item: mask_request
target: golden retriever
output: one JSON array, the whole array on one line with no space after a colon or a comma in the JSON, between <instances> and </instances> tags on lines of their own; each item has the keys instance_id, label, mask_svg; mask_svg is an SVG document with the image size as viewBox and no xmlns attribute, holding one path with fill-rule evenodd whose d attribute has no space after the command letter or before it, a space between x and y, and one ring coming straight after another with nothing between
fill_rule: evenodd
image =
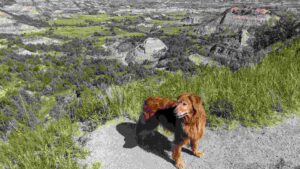
<instances>
[{"instance_id":1,"label":"golden retriever","mask_svg":"<svg viewBox=\"0 0 300 169\"><path fill-rule=\"evenodd\" d=\"M195 156L201 157L205 154L198 150L198 142L202 137L204 135L206 122L206 114L200 97L196 95L187 93L183 93L178 97L176 101L167 98L157 97L150 97L144 101L143 112L140 117L137 123L136 128L136 134L138 139L142 138L146 135L150 133L160 124L166 129L170 131L174 132L175 136L173 149L172 152L172 157L175 162L176 167L180 168L180 169L184 168L184 163L181 158L181 152L183 146L189 143L191 144L192 151Z\"/></svg>"}]
</instances>

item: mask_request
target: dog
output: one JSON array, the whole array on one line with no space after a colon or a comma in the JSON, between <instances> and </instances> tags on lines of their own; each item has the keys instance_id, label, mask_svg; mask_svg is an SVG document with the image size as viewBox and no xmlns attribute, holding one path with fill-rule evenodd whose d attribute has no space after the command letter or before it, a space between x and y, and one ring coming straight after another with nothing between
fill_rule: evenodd
<instances>
[{"instance_id":1,"label":"dog","mask_svg":"<svg viewBox=\"0 0 300 169\"><path fill-rule=\"evenodd\" d=\"M174 144L172 152L172 158L175 162L176 167L182 169L184 168L184 163L181 157L181 152L183 146L189 143L191 144L192 151L194 155L198 157L203 157L204 153L198 150L198 142L203 136L205 131L206 119L206 114L200 97L196 95L187 93L183 93L178 97L176 101L167 98L157 97L150 97L145 100L142 114L141 114L136 126L136 131L137 139L143 139L147 135L148 135L160 124L164 128L174 133Z\"/></svg>"}]
</instances>

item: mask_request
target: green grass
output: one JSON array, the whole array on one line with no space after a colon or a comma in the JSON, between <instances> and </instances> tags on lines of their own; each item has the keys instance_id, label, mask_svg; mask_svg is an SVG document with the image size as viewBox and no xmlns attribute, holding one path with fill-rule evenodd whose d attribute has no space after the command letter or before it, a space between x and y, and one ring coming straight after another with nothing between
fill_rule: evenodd
<instances>
[{"instance_id":1,"label":"green grass","mask_svg":"<svg viewBox=\"0 0 300 169\"><path fill-rule=\"evenodd\" d=\"M119 29L121 28L116 28L115 30L116 36L120 38L129 37L138 37L145 36L145 35L144 33L136 32L129 32L125 30Z\"/></svg>"},{"instance_id":2,"label":"green grass","mask_svg":"<svg viewBox=\"0 0 300 169\"><path fill-rule=\"evenodd\" d=\"M98 15L77 15L70 18L62 18L54 20L48 21L49 25L54 26L86 26L91 24L92 23L101 23L111 21L119 22L123 20L134 20L139 16L135 15L118 16L114 16L106 14L100 14Z\"/></svg>"},{"instance_id":3,"label":"green grass","mask_svg":"<svg viewBox=\"0 0 300 169\"><path fill-rule=\"evenodd\" d=\"M99 162L94 162L91 168L94 169L100 169L101 167L101 163Z\"/></svg>"},{"instance_id":4,"label":"green grass","mask_svg":"<svg viewBox=\"0 0 300 169\"><path fill-rule=\"evenodd\" d=\"M42 62L42 60L34 57L28 58L24 61L13 60L8 58L0 64L0 125L1 129L0 134L1 138L5 135L5 127L8 121L15 120L17 125L14 125L14 129L7 133L8 141L4 141L0 139L0 168L26 168L30 169L39 168L79 168L76 159L84 156L87 153L75 145L73 137L78 134L78 126L67 117L59 120L51 119L49 115L50 110L56 105L56 96L73 93L70 88L61 91L57 89L53 94L46 96L39 91L49 84L53 77L57 77L65 69L66 65L58 66L50 63L47 67L46 62ZM24 97L20 95L19 90L23 89L31 91L39 99L33 103L28 103ZM13 98L19 98L22 100L20 107L25 110L18 116L18 109L12 98ZM30 111L37 119L37 124L34 128L28 127L30 119ZM21 76L23 73L28 73L28 76ZM45 120L48 114L47 123ZM8 111L4 111L6 107Z\"/></svg>"},{"instance_id":5,"label":"green grass","mask_svg":"<svg viewBox=\"0 0 300 169\"><path fill-rule=\"evenodd\" d=\"M42 106L37 115L38 115L38 118L41 119L45 118L46 114L50 112L51 109L55 106L56 102L56 100L54 96L48 96L50 97L44 96L41 99L41 104Z\"/></svg>"},{"instance_id":6,"label":"green grass","mask_svg":"<svg viewBox=\"0 0 300 169\"><path fill-rule=\"evenodd\" d=\"M166 26L170 26L175 24L173 20L163 20L153 19L151 22L155 25L157 26L160 25Z\"/></svg>"},{"instance_id":7,"label":"green grass","mask_svg":"<svg viewBox=\"0 0 300 169\"><path fill-rule=\"evenodd\" d=\"M64 27L59 27L55 29L54 30L53 34L58 36L62 36L72 38L86 38L92 36L94 33L99 32L100 32L106 35L110 35L110 30L109 32L108 28L101 26L96 26L82 27L66 26Z\"/></svg>"},{"instance_id":8,"label":"green grass","mask_svg":"<svg viewBox=\"0 0 300 169\"><path fill-rule=\"evenodd\" d=\"M105 14L102 14L98 15L83 15L79 16L79 19L84 20L88 22L89 21L98 22L115 21L119 22L125 20L134 20L139 16L137 15L128 15L120 16L116 16Z\"/></svg>"},{"instance_id":9,"label":"green grass","mask_svg":"<svg viewBox=\"0 0 300 169\"><path fill-rule=\"evenodd\" d=\"M53 34L53 35L71 38L86 38L90 37L94 35L94 33L99 33L103 35L99 38L99 42L104 43L106 39L114 37L122 38L129 37L135 37L144 36L144 34L143 33L135 32L129 32L125 30L119 29L121 28L115 28L111 30L109 28L102 26L90 26L84 27L70 26L67 26L63 27L58 27L54 29Z\"/></svg>"},{"instance_id":10,"label":"green grass","mask_svg":"<svg viewBox=\"0 0 300 169\"><path fill-rule=\"evenodd\" d=\"M163 30L165 35L170 35L168 36L174 35L178 35L182 30L180 27L172 26L168 27L163 27L162 30Z\"/></svg>"},{"instance_id":11,"label":"green grass","mask_svg":"<svg viewBox=\"0 0 300 169\"><path fill-rule=\"evenodd\" d=\"M37 37L46 36L46 35L49 30L48 28L44 28L34 31L30 31L22 33L22 36L26 38L33 37Z\"/></svg>"},{"instance_id":12,"label":"green grass","mask_svg":"<svg viewBox=\"0 0 300 169\"><path fill-rule=\"evenodd\" d=\"M1 64L0 67L0 87L1 85L0 92L0 98L5 97L6 93L10 91L14 91L20 87L21 86L22 86L23 81L21 80L17 77L17 73L11 73L9 69L10 69L8 65ZM6 79L9 78L9 80Z\"/></svg>"},{"instance_id":13,"label":"green grass","mask_svg":"<svg viewBox=\"0 0 300 169\"><path fill-rule=\"evenodd\" d=\"M193 31L193 27L189 26L173 25L168 25L164 26L160 29L163 30L164 36L180 35L178 34L183 33L189 35L192 33L189 33Z\"/></svg>"},{"instance_id":14,"label":"green grass","mask_svg":"<svg viewBox=\"0 0 300 169\"><path fill-rule=\"evenodd\" d=\"M260 127L274 124L292 113L290 111L296 111L299 106L300 94L300 58L299 54L300 44L299 38L292 42L290 46L285 48L278 53L272 52L258 65L241 69L237 72L233 72L227 68L218 68L204 67L200 68L195 76L188 76L181 73L162 73L162 75L138 81L131 82L123 86L115 86L108 90L102 100L95 100L95 102L89 104L98 105L97 109L101 110L110 117L120 116L126 114L131 118L136 120L140 114L143 100L152 95L157 95L175 99L181 92L191 92L200 95L204 102L207 113L208 121L211 126L219 126L227 123L231 127L239 123L248 127ZM228 119L217 116L211 113L209 108L216 100L225 100L233 105L233 111ZM284 111L282 112L275 112L273 106L280 105Z\"/></svg>"},{"instance_id":15,"label":"green grass","mask_svg":"<svg viewBox=\"0 0 300 169\"><path fill-rule=\"evenodd\" d=\"M181 26L178 25L182 25L175 22L177 21L171 20L158 20L154 19L156 20L152 20L152 23L157 26L161 26L162 27L161 30L163 30L165 36L166 35L170 36L173 35L177 35L184 29L186 29Z\"/></svg>"},{"instance_id":16,"label":"green grass","mask_svg":"<svg viewBox=\"0 0 300 169\"><path fill-rule=\"evenodd\" d=\"M86 26L89 24L84 20L82 20L78 18L74 17L75 18L60 19L52 20L48 22L51 26Z\"/></svg>"},{"instance_id":17,"label":"green grass","mask_svg":"<svg viewBox=\"0 0 300 169\"><path fill-rule=\"evenodd\" d=\"M83 102L79 103L75 101L71 106L76 108L75 109L76 116L80 121L85 120L87 120L97 122L95 123L104 122L110 120L117 117L123 113L120 113L121 108L120 106L119 111L114 112L110 111L113 109L111 109L114 103L119 103L116 105L121 106L122 104L122 98L117 97L113 97L110 92L114 92L113 95L118 95L117 91L107 90L109 91L104 93L98 90L85 88L81 95L82 101Z\"/></svg>"},{"instance_id":18,"label":"green grass","mask_svg":"<svg viewBox=\"0 0 300 169\"><path fill-rule=\"evenodd\" d=\"M76 163L75 158L83 158L86 153L74 144L73 137L77 133L78 129L76 125L66 118L48 124L40 125L36 126L35 131L25 126L20 127L15 131L10 134L8 143L0 140L0 168L20 168L29 169L52 168L79 168L78 164Z\"/></svg>"},{"instance_id":19,"label":"green grass","mask_svg":"<svg viewBox=\"0 0 300 169\"><path fill-rule=\"evenodd\" d=\"M185 11L177 11L175 12L171 12L167 13L167 16L169 16L174 20L179 20L179 21L185 17L187 16L187 12Z\"/></svg>"},{"instance_id":20,"label":"green grass","mask_svg":"<svg viewBox=\"0 0 300 169\"><path fill-rule=\"evenodd\" d=\"M5 39L1 39L0 37L0 49L5 48L7 48L7 40Z\"/></svg>"}]
</instances>

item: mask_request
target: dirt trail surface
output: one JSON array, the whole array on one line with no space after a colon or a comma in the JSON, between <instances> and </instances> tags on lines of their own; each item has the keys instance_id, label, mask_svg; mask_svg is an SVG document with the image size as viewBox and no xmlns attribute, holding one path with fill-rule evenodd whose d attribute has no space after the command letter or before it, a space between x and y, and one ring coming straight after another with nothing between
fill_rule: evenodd
<instances>
[{"instance_id":1,"label":"dirt trail surface","mask_svg":"<svg viewBox=\"0 0 300 169\"><path fill-rule=\"evenodd\" d=\"M240 127L231 131L221 130L215 130L207 129L204 139L200 141L200 150L205 152L204 158L197 158L191 154L190 147L186 147L183 151L182 156L187 169L255 169L300 169L300 117L292 117L281 124L274 127L268 127L261 129L255 129ZM100 161L102 169L152 169L156 168L163 169L171 169L175 168L171 159L171 144L172 138L168 138L156 131L142 146L137 144L134 137L134 133L135 123L128 121L106 126L98 129L86 136L87 141L85 147L92 153L85 159L79 163L84 164L91 165L95 162Z\"/></svg>"}]
</instances>

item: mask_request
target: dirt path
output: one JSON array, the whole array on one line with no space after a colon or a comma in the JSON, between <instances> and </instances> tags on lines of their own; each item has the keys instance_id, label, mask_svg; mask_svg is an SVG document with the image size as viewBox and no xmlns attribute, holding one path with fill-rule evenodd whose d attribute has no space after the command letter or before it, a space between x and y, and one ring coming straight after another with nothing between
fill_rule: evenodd
<instances>
[{"instance_id":1,"label":"dirt path","mask_svg":"<svg viewBox=\"0 0 300 169\"><path fill-rule=\"evenodd\" d=\"M283 123L275 127L271 127L260 129L251 129L241 127L231 131L221 130L215 131L208 129L203 139L200 143L200 150L204 151L205 155L203 158L198 158L190 154L189 147L186 148L182 154L187 169L254 169L300 169L300 117L294 117L287 120ZM142 146L137 145L134 136L135 123L131 122L123 122L111 125L100 128L91 133L87 136L88 140L85 146L91 153L89 157L79 163L89 165L97 161L101 162L102 169L175 169L173 163L170 159L171 151L171 142L172 138L168 138L158 132L146 143Z\"/></svg>"}]
</instances>

